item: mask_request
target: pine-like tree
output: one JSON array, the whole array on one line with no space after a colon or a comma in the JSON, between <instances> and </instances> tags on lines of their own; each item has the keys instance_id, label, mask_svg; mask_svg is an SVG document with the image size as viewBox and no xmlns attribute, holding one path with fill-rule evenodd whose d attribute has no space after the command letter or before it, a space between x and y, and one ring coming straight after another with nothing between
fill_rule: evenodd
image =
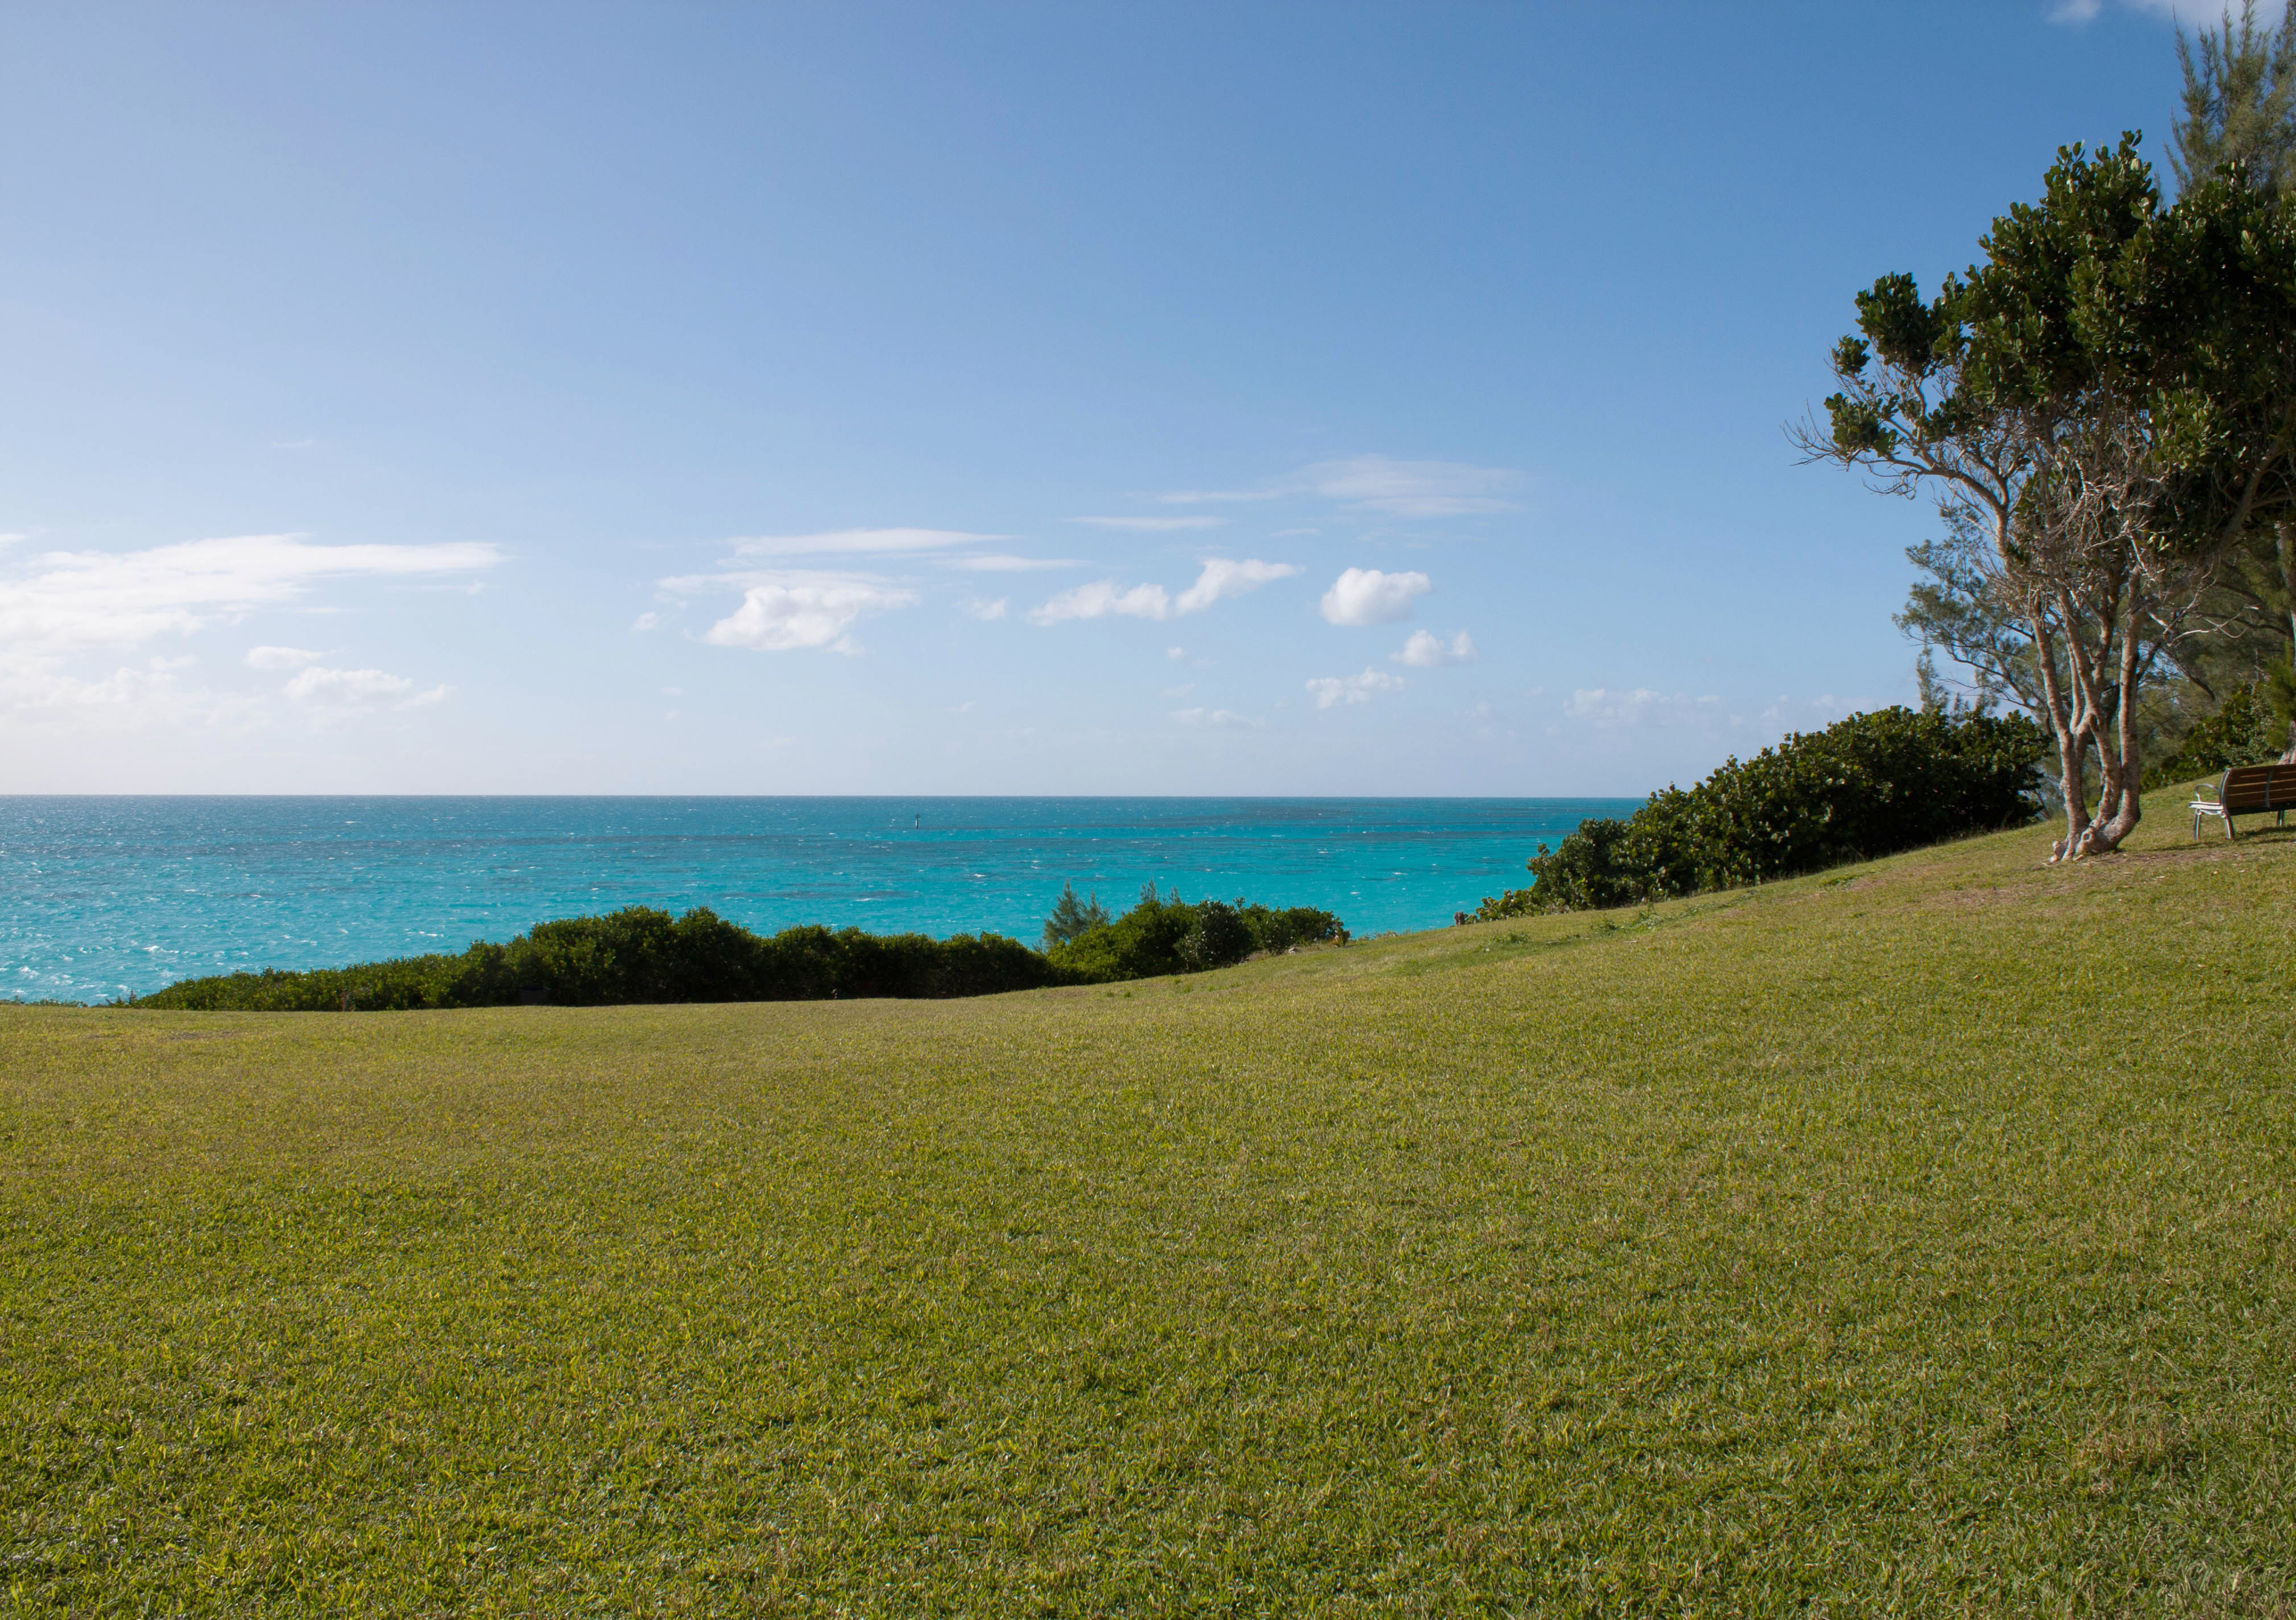
<instances>
[{"instance_id":1,"label":"pine-like tree","mask_svg":"<svg viewBox=\"0 0 2296 1620\"><path fill-rule=\"evenodd\" d=\"M1053 911L1044 925L1043 935L1046 948L1068 943L1095 928L1104 926L1110 921L1110 913L1094 893L1088 899L1081 899L1075 894L1072 882L1066 882Z\"/></svg>"}]
</instances>

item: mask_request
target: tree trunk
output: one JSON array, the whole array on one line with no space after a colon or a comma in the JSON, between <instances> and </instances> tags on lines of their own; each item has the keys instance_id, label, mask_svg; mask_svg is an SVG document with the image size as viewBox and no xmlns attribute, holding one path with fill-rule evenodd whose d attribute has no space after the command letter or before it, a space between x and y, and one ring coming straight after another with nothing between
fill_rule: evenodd
<instances>
[{"instance_id":1,"label":"tree trunk","mask_svg":"<svg viewBox=\"0 0 2296 1620\"><path fill-rule=\"evenodd\" d=\"M2029 612L2036 663L2043 687L2044 717L2057 744L2067 827L2066 838L2053 846L2052 861L2068 858L2076 853L2090 823L2086 798L2086 757L2088 747L2087 732L2073 725L2060 676L2055 643L2046 612L2037 606Z\"/></svg>"},{"instance_id":2,"label":"tree trunk","mask_svg":"<svg viewBox=\"0 0 2296 1620\"><path fill-rule=\"evenodd\" d=\"M2138 646L2144 606L2141 592L2132 589L2128 593L2126 625L2122 631L2118 660L2118 697L2112 749L2109 757L2101 750L2101 768L2105 780L2101 825L2092 830L2087 854L2111 853L2133 831L2142 818L2141 774L2136 702L2140 661Z\"/></svg>"}]
</instances>

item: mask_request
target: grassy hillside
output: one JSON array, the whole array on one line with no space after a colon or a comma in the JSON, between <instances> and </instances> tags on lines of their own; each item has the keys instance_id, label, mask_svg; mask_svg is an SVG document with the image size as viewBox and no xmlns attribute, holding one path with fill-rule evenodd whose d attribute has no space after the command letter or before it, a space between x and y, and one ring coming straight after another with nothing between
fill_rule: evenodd
<instances>
[{"instance_id":1,"label":"grassy hillside","mask_svg":"<svg viewBox=\"0 0 2296 1620\"><path fill-rule=\"evenodd\" d=\"M2296 1579L2296 1027L2288 1000L2296 833L2187 847L2167 795L2132 854L2047 870L2034 830L1652 912L1499 923L1299 956L1193 978L972 1001L303 1016L0 1010L0 1591L29 1613L1554 1614L2285 1614Z\"/></svg>"}]
</instances>

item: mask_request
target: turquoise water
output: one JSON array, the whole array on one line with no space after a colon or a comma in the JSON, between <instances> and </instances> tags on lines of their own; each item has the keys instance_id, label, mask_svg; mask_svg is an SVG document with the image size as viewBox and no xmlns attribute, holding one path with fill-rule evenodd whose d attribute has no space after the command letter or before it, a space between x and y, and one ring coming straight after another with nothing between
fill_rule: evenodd
<instances>
[{"instance_id":1,"label":"turquoise water","mask_svg":"<svg viewBox=\"0 0 2296 1620\"><path fill-rule=\"evenodd\" d=\"M463 947L476 938L505 939L540 920L645 904L679 911L701 904L762 932L808 921L885 932L1003 932L1033 943L1064 879L1122 910L1148 881L1183 894L1333 910L1358 934L1439 926L1484 896L1524 884L1523 861L1588 815L1628 814L1637 801L1487 799L607 798L0 798L0 996L95 1001L152 992L180 978L263 966L306 968Z\"/></svg>"}]
</instances>

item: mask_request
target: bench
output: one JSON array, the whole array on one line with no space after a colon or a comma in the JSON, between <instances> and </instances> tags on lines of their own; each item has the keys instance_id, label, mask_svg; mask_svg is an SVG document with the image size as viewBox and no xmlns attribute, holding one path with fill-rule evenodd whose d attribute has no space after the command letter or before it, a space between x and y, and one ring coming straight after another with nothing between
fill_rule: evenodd
<instances>
[{"instance_id":1,"label":"bench","mask_svg":"<svg viewBox=\"0 0 2296 1620\"><path fill-rule=\"evenodd\" d=\"M2196 798L2192 804L2194 839L2199 839L2202 818L2213 815L2225 824L2228 840L2234 836L2233 817L2240 814L2276 813L2276 825L2284 825L2287 809L2296 806L2296 764L2271 764L2234 767L2226 772L2212 798Z\"/></svg>"}]
</instances>

